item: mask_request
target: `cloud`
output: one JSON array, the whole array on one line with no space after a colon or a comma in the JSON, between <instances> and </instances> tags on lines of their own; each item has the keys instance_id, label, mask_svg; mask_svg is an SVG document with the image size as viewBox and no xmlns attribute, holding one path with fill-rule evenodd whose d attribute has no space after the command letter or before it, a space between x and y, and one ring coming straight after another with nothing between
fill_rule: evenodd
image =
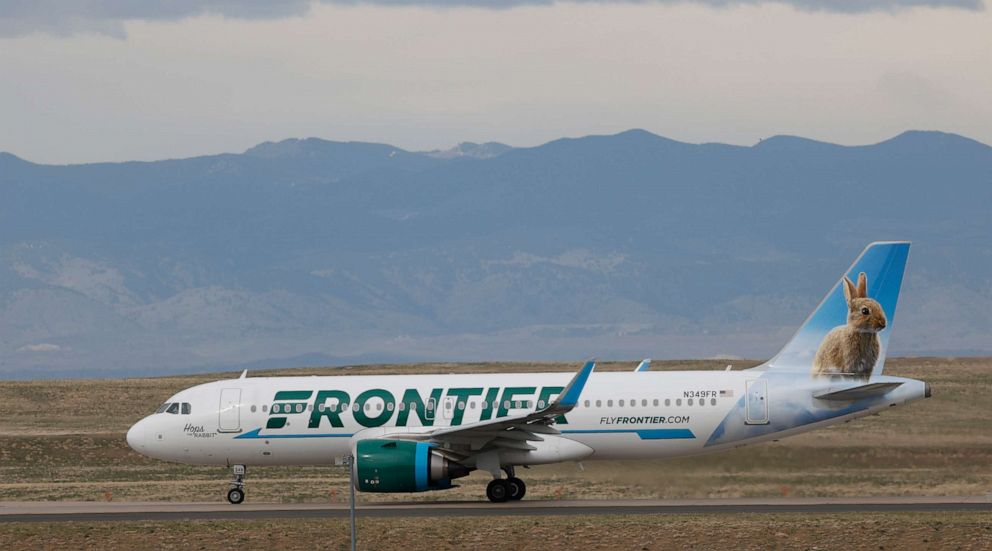
<instances>
[{"instance_id":1,"label":"cloud","mask_svg":"<svg viewBox=\"0 0 992 551\"><path fill-rule=\"evenodd\" d=\"M34 33L44 33L62 36L88 33L126 38L125 23L132 21L176 21L193 17L210 15L236 19L276 19L307 15L315 3L356 6L363 5L394 7L406 7L508 9L524 6L547 6L560 3L607 3L600 0L204 0L200 1L150 0L0 0L0 37L21 36ZM921 7L978 10L984 9L984 0L619 0L629 4L695 4L718 8L727 8L744 5L771 4L789 5L801 11L842 13L895 12Z\"/></svg>"}]
</instances>

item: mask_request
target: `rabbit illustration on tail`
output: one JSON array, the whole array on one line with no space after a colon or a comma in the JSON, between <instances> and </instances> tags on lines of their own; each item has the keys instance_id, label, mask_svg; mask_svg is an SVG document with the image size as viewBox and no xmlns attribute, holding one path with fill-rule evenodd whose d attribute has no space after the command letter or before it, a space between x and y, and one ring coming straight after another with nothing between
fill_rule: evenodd
<instances>
[{"instance_id":1,"label":"rabbit illustration on tail","mask_svg":"<svg viewBox=\"0 0 992 551\"><path fill-rule=\"evenodd\" d=\"M868 379L880 353L880 341L878 333L886 327L887 320L882 306L875 300L867 297L867 276L863 272L859 274L857 286L847 277L843 278L844 292L848 308L847 324L833 329L825 336L818 349L813 362L813 375L850 374Z\"/></svg>"}]
</instances>

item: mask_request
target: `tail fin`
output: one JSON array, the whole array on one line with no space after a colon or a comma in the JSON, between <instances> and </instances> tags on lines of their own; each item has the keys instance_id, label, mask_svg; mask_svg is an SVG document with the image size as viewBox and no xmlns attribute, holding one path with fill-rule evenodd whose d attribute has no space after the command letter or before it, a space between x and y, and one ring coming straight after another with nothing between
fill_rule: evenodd
<instances>
[{"instance_id":1,"label":"tail fin","mask_svg":"<svg viewBox=\"0 0 992 551\"><path fill-rule=\"evenodd\" d=\"M841 355L839 350L850 344L849 358L858 344L862 343L859 354L869 365L864 366L863 376L877 375L881 373L895 314L896 306L907 261L910 242L877 242L869 245L833 287L820 304L780 352L759 369L776 370L806 371L814 368L814 360L823 364L822 356ZM839 367L831 372L840 373L850 372ZM884 317L877 317L878 306L884 313ZM871 345L877 334L878 346ZM873 325L870 320L871 316L878 319ZM864 312L865 321L858 317Z\"/></svg>"}]
</instances>

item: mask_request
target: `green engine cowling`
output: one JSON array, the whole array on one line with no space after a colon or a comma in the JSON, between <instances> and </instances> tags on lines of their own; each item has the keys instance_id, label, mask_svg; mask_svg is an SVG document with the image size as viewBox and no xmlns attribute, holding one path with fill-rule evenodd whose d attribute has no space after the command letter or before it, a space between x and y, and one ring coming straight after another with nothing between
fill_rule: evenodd
<instances>
[{"instance_id":1,"label":"green engine cowling","mask_svg":"<svg viewBox=\"0 0 992 551\"><path fill-rule=\"evenodd\" d=\"M357 489L368 492L415 492L451 488L450 480L469 475L470 469L456 462L448 460L429 443L400 440L382 439L367 439L358 441L356 446L355 461Z\"/></svg>"}]
</instances>

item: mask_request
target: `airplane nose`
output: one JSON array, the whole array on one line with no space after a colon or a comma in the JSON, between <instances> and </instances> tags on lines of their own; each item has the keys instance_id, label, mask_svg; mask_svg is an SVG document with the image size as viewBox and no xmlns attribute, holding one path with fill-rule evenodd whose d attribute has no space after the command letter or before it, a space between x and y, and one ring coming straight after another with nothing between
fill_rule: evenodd
<instances>
[{"instance_id":1,"label":"airplane nose","mask_svg":"<svg viewBox=\"0 0 992 551\"><path fill-rule=\"evenodd\" d=\"M144 453L146 450L146 446L144 432L142 425L146 424L144 418L133 425L126 433L126 440L129 446L134 450L140 453Z\"/></svg>"}]
</instances>

